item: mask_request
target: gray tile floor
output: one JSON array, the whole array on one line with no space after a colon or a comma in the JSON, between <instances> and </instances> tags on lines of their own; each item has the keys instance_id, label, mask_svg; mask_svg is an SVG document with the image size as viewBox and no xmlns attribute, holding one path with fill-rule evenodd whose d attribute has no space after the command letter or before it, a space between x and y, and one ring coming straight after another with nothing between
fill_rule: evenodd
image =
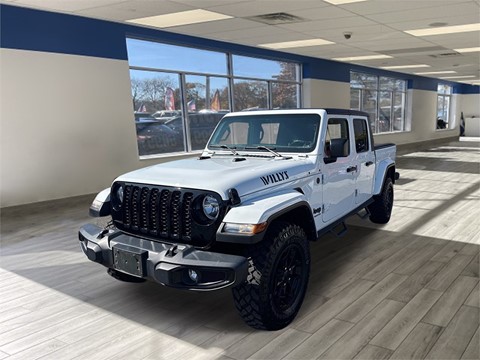
<instances>
[{"instance_id":1,"label":"gray tile floor","mask_svg":"<svg viewBox=\"0 0 480 360\"><path fill-rule=\"evenodd\" d=\"M349 232L342 239L327 236L312 245L312 274L305 302L296 320L286 329L276 332L260 332L247 327L237 315L228 289L210 293L191 293L172 290L152 283L136 284L121 283L108 276L103 268L86 260L78 245L77 228L89 220L87 212L91 196L3 209L1 221L0 296L0 359L248 359L479 359L479 334L480 303L479 283L480 213L479 142L456 142L448 145L401 156L397 161L401 177L395 188L396 198L392 221L383 227L355 218L349 219Z\"/></svg>"}]
</instances>

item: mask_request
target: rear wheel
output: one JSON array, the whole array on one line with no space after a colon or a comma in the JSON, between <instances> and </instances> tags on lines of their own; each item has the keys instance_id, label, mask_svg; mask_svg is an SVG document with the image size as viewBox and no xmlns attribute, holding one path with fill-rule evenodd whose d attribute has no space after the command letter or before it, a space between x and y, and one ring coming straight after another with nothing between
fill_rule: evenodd
<instances>
[{"instance_id":1,"label":"rear wheel","mask_svg":"<svg viewBox=\"0 0 480 360\"><path fill-rule=\"evenodd\" d=\"M300 226L285 223L276 223L271 226L262 242L253 246L249 250L249 274L246 282L232 289L235 304L241 316L247 324L257 329L276 330L281 329L290 324L297 314L302 304L308 284L310 265L309 243L304 231Z\"/></svg>"},{"instance_id":2,"label":"rear wheel","mask_svg":"<svg viewBox=\"0 0 480 360\"><path fill-rule=\"evenodd\" d=\"M382 191L378 196L374 196L374 202L367 207L370 212L370 219L373 223L384 224L388 223L390 219L393 206L394 196L394 191L392 179L390 177L386 178L383 186Z\"/></svg>"}]
</instances>

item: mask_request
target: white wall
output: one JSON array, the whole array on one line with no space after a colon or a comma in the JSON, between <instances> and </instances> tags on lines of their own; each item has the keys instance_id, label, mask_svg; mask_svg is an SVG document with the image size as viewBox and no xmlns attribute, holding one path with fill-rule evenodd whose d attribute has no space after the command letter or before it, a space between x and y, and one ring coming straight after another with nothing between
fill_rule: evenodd
<instances>
[{"instance_id":1,"label":"white wall","mask_svg":"<svg viewBox=\"0 0 480 360\"><path fill-rule=\"evenodd\" d=\"M0 184L1 188L0 199L2 207L85 194L94 193L109 186L114 178L122 173L161 161L139 161L130 91L129 69L127 61L8 49L1 48L0 72L0 149L1 161Z\"/></svg>"},{"instance_id":2,"label":"white wall","mask_svg":"<svg viewBox=\"0 0 480 360\"><path fill-rule=\"evenodd\" d=\"M303 106L307 108L320 108L324 107L333 108L343 108L350 109L350 84L345 82L340 82L324 80L308 79L303 79Z\"/></svg>"},{"instance_id":3,"label":"white wall","mask_svg":"<svg viewBox=\"0 0 480 360\"><path fill-rule=\"evenodd\" d=\"M459 110L463 111L464 115L465 118L470 117L480 117L480 94L469 94L465 95L461 95L462 99L461 105L461 109Z\"/></svg>"}]
</instances>

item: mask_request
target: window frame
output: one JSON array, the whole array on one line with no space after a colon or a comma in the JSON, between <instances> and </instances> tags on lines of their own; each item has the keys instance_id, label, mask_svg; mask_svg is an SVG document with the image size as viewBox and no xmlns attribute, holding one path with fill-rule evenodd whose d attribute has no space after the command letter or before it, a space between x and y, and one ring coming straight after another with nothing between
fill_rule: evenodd
<instances>
[{"instance_id":1,"label":"window frame","mask_svg":"<svg viewBox=\"0 0 480 360\"><path fill-rule=\"evenodd\" d=\"M174 69L153 68L147 67L129 65L129 70L156 72L174 74L178 76L180 80L180 97L183 122L183 129L185 145L184 151L176 151L147 155L143 155L139 154L140 159L148 159L154 157L162 157L201 152L204 149L198 150L193 150L188 118L188 106L185 85L187 76L207 76L227 79L228 93L228 103L229 107L228 112L234 111L235 107L235 81L257 81L266 83L267 96L266 105L268 109L272 109L274 104L273 91L274 84L278 84L295 85L296 95L296 108L302 108L302 89L303 85L302 70L302 63L291 60L282 60L252 56L248 56L232 52L220 51L159 41L148 39L144 39L129 35L126 37L127 47L127 57L128 55L128 39L137 40L175 46L183 48L187 48L203 50L226 55L226 63L227 74L210 73L206 73L194 71L186 71ZM280 63L294 64L295 68L295 80L274 78L260 78L241 76L236 76L233 67L233 57L237 55L254 60L269 61Z\"/></svg>"},{"instance_id":2,"label":"window frame","mask_svg":"<svg viewBox=\"0 0 480 360\"><path fill-rule=\"evenodd\" d=\"M364 72L350 70L350 108L356 110L368 112L370 116L370 126L373 134L385 134L403 132L407 131L406 113L407 103L407 80L394 77L376 75ZM382 125L380 115L385 112L382 108L389 107L389 115L386 121L388 121L388 129L384 130L386 125ZM375 102L372 108L376 111L374 113L365 107L364 100L370 94L370 101ZM400 109L401 117L401 130L395 129L396 119L396 111ZM367 85L362 86L355 83L355 73L359 78L364 77L367 81ZM382 98L382 93L387 94L389 105L382 106L382 101L386 101L387 98ZM352 92L358 92L358 100L355 96L356 107L351 106L354 99ZM396 105L396 96L401 95L402 102L401 106ZM395 84L391 87L381 85L387 83ZM398 87L394 85L400 83L404 86Z\"/></svg>"},{"instance_id":3,"label":"window frame","mask_svg":"<svg viewBox=\"0 0 480 360\"><path fill-rule=\"evenodd\" d=\"M437 98L436 117L436 121L435 130L439 131L452 130L452 117L451 112L453 105L452 106L453 94L453 87L447 84L443 83L438 83L437 88ZM442 110L442 117L439 116L439 105L441 101L443 105ZM447 108L445 106L446 102L448 103Z\"/></svg>"}]
</instances>

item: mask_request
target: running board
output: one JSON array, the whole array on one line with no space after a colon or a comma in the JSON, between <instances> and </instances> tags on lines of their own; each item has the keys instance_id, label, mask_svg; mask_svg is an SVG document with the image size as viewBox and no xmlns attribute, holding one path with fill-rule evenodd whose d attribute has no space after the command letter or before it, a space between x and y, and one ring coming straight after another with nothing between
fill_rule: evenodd
<instances>
[{"instance_id":1,"label":"running board","mask_svg":"<svg viewBox=\"0 0 480 360\"><path fill-rule=\"evenodd\" d=\"M342 222L333 227L330 231L333 235L337 237L341 237L345 235L347 231L348 230L346 225L345 222L342 221ZM341 227L337 233L336 229L339 227Z\"/></svg>"},{"instance_id":2,"label":"running board","mask_svg":"<svg viewBox=\"0 0 480 360\"><path fill-rule=\"evenodd\" d=\"M356 213L357 216L361 218L360 219L364 220L364 219L368 218L371 214L367 207L365 207Z\"/></svg>"}]
</instances>

